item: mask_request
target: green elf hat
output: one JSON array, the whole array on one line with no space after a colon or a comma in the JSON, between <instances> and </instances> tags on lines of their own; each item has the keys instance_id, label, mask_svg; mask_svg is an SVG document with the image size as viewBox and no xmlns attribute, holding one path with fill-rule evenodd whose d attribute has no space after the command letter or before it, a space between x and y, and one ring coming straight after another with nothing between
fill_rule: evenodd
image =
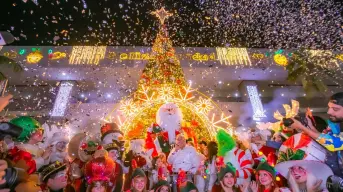
<instances>
[{"instance_id":1,"label":"green elf hat","mask_svg":"<svg viewBox=\"0 0 343 192\"><path fill-rule=\"evenodd\" d=\"M256 169L256 173L257 173L262 170L265 171L269 172L272 176L274 179L276 176L276 172L274 168L267 163L269 162L263 161L265 162L261 162Z\"/></svg>"},{"instance_id":2,"label":"green elf hat","mask_svg":"<svg viewBox=\"0 0 343 192\"><path fill-rule=\"evenodd\" d=\"M30 117L26 116L20 116L22 117L18 117L11 120L10 123L22 128L23 130L19 136L16 140L20 142L27 142L32 134L42 127L40 123L36 120Z\"/></svg>"},{"instance_id":3,"label":"green elf hat","mask_svg":"<svg viewBox=\"0 0 343 192\"><path fill-rule=\"evenodd\" d=\"M158 182L154 187L154 191L158 191L161 187L166 186L167 186L170 192L170 185L168 181L164 180L159 180Z\"/></svg>"},{"instance_id":4,"label":"green elf hat","mask_svg":"<svg viewBox=\"0 0 343 192\"><path fill-rule=\"evenodd\" d=\"M131 179L132 178L133 179L137 177L145 177L146 179L146 175L144 171L140 168L136 168L133 172Z\"/></svg>"},{"instance_id":5,"label":"green elf hat","mask_svg":"<svg viewBox=\"0 0 343 192\"><path fill-rule=\"evenodd\" d=\"M231 173L234 177L236 174L236 169L231 165L233 164L229 163L224 166L226 167L221 167L220 172L219 170L218 177L219 181L221 181L227 173Z\"/></svg>"},{"instance_id":6,"label":"green elf hat","mask_svg":"<svg viewBox=\"0 0 343 192\"><path fill-rule=\"evenodd\" d=\"M194 190L198 191L197 187L192 183L193 182L188 181L187 182L181 185L180 188L180 192L188 192L192 190Z\"/></svg>"}]
</instances>

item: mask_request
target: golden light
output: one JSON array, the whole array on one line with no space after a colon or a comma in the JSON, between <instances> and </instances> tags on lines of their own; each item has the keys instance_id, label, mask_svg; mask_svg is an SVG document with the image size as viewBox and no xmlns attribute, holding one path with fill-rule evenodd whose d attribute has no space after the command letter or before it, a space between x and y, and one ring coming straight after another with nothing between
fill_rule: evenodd
<instances>
[{"instance_id":1,"label":"golden light","mask_svg":"<svg viewBox=\"0 0 343 192\"><path fill-rule=\"evenodd\" d=\"M214 108L211 103L211 101L207 99L203 99L201 96L197 102L196 101L196 106L199 112L199 113L203 113L206 114L211 110Z\"/></svg>"},{"instance_id":2,"label":"golden light","mask_svg":"<svg viewBox=\"0 0 343 192\"><path fill-rule=\"evenodd\" d=\"M218 59L222 65L251 65L251 63L248 52L246 48L221 48L217 47L216 50Z\"/></svg>"},{"instance_id":3,"label":"golden light","mask_svg":"<svg viewBox=\"0 0 343 192\"><path fill-rule=\"evenodd\" d=\"M55 52L50 55L52 56L49 56L51 60L56 60L64 58L66 58L66 53L62 52Z\"/></svg>"},{"instance_id":4,"label":"golden light","mask_svg":"<svg viewBox=\"0 0 343 192\"><path fill-rule=\"evenodd\" d=\"M34 51L27 55L27 62L31 64L37 64L43 57L42 53L39 51Z\"/></svg>"},{"instance_id":5,"label":"golden light","mask_svg":"<svg viewBox=\"0 0 343 192\"><path fill-rule=\"evenodd\" d=\"M164 23L165 19L166 19L174 14L170 13L163 8L165 7L163 7L159 10L157 10L150 13L154 15L159 19L159 20L162 26Z\"/></svg>"},{"instance_id":6,"label":"golden light","mask_svg":"<svg viewBox=\"0 0 343 192\"><path fill-rule=\"evenodd\" d=\"M132 99L127 99L129 100L126 100L121 103L120 110L122 112L126 115L128 116L134 114L137 110L137 106L135 106L135 104Z\"/></svg>"},{"instance_id":7,"label":"golden light","mask_svg":"<svg viewBox=\"0 0 343 192\"><path fill-rule=\"evenodd\" d=\"M74 46L71 54L69 60L69 64L81 64L98 65L100 61L101 60L105 58L106 48L108 47L104 46L98 46L100 47L92 46Z\"/></svg>"},{"instance_id":8,"label":"golden light","mask_svg":"<svg viewBox=\"0 0 343 192\"><path fill-rule=\"evenodd\" d=\"M171 87L167 86L163 86L159 91L159 95L162 99L166 101L170 101L173 95L173 91Z\"/></svg>"},{"instance_id":9,"label":"golden light","mask_svg":"<svg viewBox=\"0 0 343 192\"><path fill-rule=\"evenodd\" d=\"M275 56L274 54L274 58L273 56L275 62L279 65L282 66L286 66L288 65L288 61L286 56L282 54L276 54Z\"/></svg>"}]
</instances>

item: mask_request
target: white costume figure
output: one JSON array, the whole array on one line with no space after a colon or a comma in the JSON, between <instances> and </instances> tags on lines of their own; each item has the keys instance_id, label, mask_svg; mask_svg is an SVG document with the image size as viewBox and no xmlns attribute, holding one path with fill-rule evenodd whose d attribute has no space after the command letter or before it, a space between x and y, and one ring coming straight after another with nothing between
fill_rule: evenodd
<instances>
[{"instance_id":1,"label":"white costume figure","mask_svg":"<svg viewBox=\"0 0 343 192\"><path fill-rule=\"evenodd\" d=\"M144 158L146 162L146 164L145 165L141 167L138 165L141 168L146 171L152 168L152 154L153 150L150 150L146 151L144 147L145 143L146 142L142 139L135 139L130 141L130 145L129 150L133 152L134 158L139 156Z\"/></svg>"},{"instance_id":2,"label":"white costume figure","mask_svg":"<svg viewBox=\"0 0 343 192\"><path fill-rule=\"evenodd\" d=\"M174 174L176 174L181 170L194 174L196 173L199 167L201 162L200 163L201 160L199 156L194 147L185 144L185 146L180 148L179 150L176 150L176 147L172 150L168 157L168 163L172 165L172 170ZM184 137L181 135L177 137L183 137L184 142L186 142ZM178 145L178 141L176 141L176 145Z\"/></svg>"},{"instance_id":3,"label":"white costume figure","mask_svg":"<svg viewBox=\"0 0 343 192\"><path fill-rule=\"evenodd\" d=\"M170 144L174 144L175 142L176 135L176 131L179 131L181 127L182 115L182 113L180 109L176 104L172 103L168 103L161 106L158 111L157 114L156 120L158 125L163 128L164 131L168 132L169 145Z\"/></svg>"},{"instance_id":4,"label":"white costume figure","mask_svg":"<svg viewBox=\"0 0 343 192\"><path fill-rule=\"evenodd\" d=\"M49 142L53 147L52 148L52 153L50 157L50 163L54 163L55 161L64 162L67 160L67 154L68 156L67 150L67 146L69 142L68 133L64 132L61 129L60 132L55 132Z\"/></svg>"}]
</instances>

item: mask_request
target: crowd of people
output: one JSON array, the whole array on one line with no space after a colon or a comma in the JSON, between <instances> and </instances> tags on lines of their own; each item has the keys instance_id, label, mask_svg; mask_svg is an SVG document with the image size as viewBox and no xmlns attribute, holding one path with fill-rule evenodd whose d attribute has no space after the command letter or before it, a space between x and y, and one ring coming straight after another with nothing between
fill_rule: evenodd
<instances>
[{"instance_id":1,"label":"crowd of people","mask_svg":"<svg viewBox=\"0 0 343 192\"><path fill-rule=\"evenodd\" d=\"M231 132L221 129L217 131L215 139L190 137L187 130L173 129L173 133L165 130L165 122L155 123L148 129L146 138L125 140L125 136L115 123L106 123L100 129L100 138L84 133L78 133L70 139L68 134L60 129L48 137L44 137L46 131L54 129L53 126L42 125L32 117L22 116L0 122L0 149L1 154L0 167L0 191L35 192L41 191L60 192L64 191L89 192L118 192L122 191L139 192L207 192L211 191L238 192L309 192L338 191L342 190L339 182L343 175L343 139L341 135L340 125L343 121L343 92L331 95L328 105L328 121L313 115L308 111L305 115L295 114L289 118L284 118L279 122L279 129L271 128L271 124L262 123L253 128ZM0 111L8 104L12 96L0 97Z\"/></svg>"}]
</instances>

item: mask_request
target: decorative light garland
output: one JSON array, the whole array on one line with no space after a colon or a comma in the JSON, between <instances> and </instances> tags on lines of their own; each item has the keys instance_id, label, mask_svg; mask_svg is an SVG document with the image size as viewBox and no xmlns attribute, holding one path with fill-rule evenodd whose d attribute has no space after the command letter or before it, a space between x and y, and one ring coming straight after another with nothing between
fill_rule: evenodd
<instances>
[{"instance_id":1,"label":"decorative light garland","mask_svg":"<svg viewBox=\"0 0 343 192\"><path fill-rule=\"evenodd\" d=\"M251 63L248 52L246 48L221 48L217 47L216 50L218 59L222 65L251 65Z\"/></svg>"},{"instance_id":2,"label":"decorative light garland","mask_svg":"<svg viewBox=\"0 0 343 192\"><path fill-rule=\"evenodd\" d=\"M108 47L104 46L95 47L97 46L74 46L69 60L69 64L81 64L98 65L100 61L101 60L105 58L106 48Z\"/></svg>"},{"instance_id":3,"label":"decorative light garland","mask_svg":"<svg viewBox=\"0 0 343 192\"><path fill-rule=\"evenodd\" d=\"M60 85L59 89L54 105L51 115L53 117L60 117L64 116L67 106L69 99L71 95L72 89L74 85L74 83L70 82L62 82Z\"/></svg>"},{"instance_id":4,"label":"decorative light garland","mask_svg":"<svg viewBox=\"0 0 343 192\"><path fill-rule=\"evenodd\" d=\"M253 85L248 85L246 87L248 94L253 110L254 114L253 115L253 119L257 121L258 121L262 118L264 118L266 117L261 100L259 96L258 89L257 91L257 86Z\"/></svg>"}]
</instances>

